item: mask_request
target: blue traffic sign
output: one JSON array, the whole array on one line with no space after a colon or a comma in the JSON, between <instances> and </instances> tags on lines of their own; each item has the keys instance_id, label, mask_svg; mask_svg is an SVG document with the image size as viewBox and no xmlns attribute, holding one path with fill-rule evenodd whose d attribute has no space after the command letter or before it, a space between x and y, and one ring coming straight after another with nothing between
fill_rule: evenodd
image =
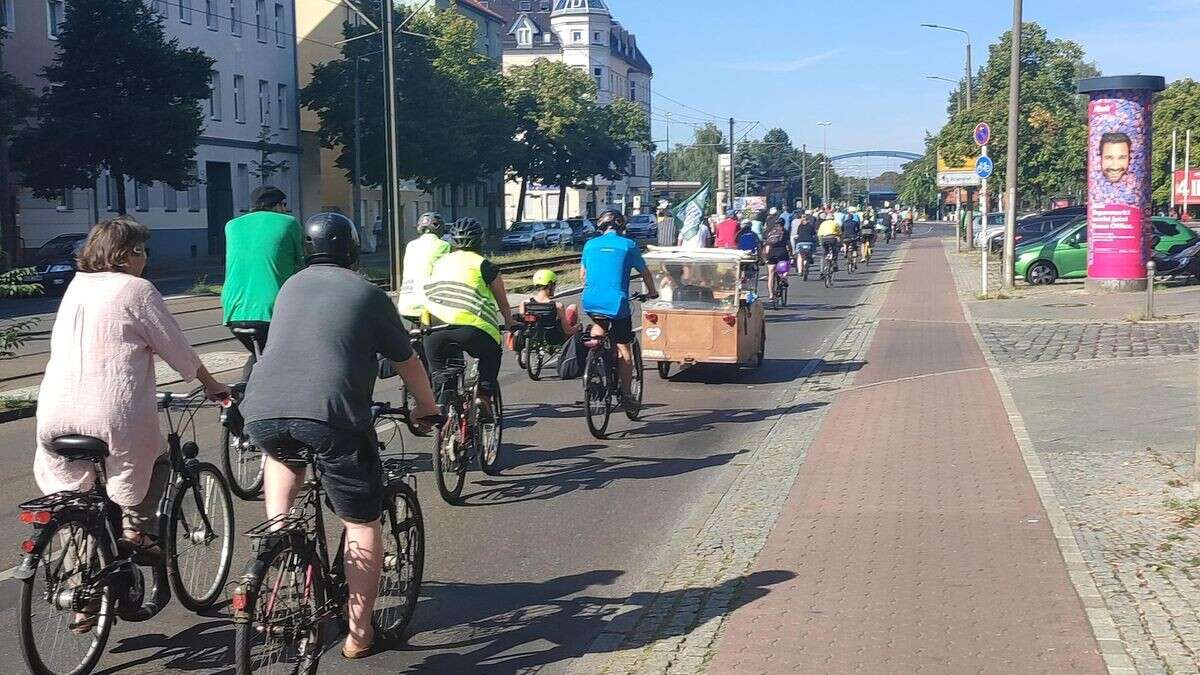
<instances>
[{"instance_id":1,"label":"blue traffic sign","mask_svg":"<svg viewBox=\"0 0 1200 675\"><path fill-rule=\"evenodd\" d=\"M982 156L977 159L975 167L975 172L980 178L987 179L994 173L994 164L991 158L986 156Z\"/></svg>"},{"instance_id":2,"label":"blue traffic sign","mask_svg":"<svg viewBox=\"0 0 1200 675\"><path fill-rule=\"evenodd\" d=\"M988 145L990 138L990 126L985 122L980 122L975 128L973 134L974 139L977 145L983 146Z\"/></svg>"}]
</instances>

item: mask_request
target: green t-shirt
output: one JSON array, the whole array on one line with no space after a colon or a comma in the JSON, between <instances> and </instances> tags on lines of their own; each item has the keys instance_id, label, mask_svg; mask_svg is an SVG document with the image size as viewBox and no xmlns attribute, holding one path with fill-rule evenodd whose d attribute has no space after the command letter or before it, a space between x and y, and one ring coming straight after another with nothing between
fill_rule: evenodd
<instances>
[{"instance_id":1,"label":"green t-shirt","mask_svg":"<svg viewBox=\"0 0 1200 675\"><path fill-rule=\"evenodd\" d=\"M297 220L290 215L273 211L260 211L250 213L229 221L225 226L226 248L226 274L222 294L222 305L225 323L236 321L270 321L278 292L285 281L302 268L304 259L302 229Z\"/></svg>"}]
</instances>

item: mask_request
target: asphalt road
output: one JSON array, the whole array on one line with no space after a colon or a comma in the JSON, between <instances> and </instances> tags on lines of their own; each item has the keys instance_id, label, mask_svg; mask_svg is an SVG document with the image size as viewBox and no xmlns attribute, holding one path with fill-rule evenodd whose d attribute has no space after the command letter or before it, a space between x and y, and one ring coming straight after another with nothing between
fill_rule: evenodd
<instances>
[{"instance_id":1,"label":"asphalt road","mask_svg":"<svg viewBox=\"0 0 1200 675\"><path fill-rule=\"evenodd\" d=\"M468 478L465 506L452 507L441 501L429 470L429 440L394 438L388 452L399 452L402 441L417 458L419 492L427 527L425 581L407 645L360 663L345 662L335 650L324 656L322 672L351 673L383 672L486 673L565 672L614 615L646 601L658 571L669 568L678 546L705 518L745 464L744 458L785 411L778 400L783 384L820 365L818 360L866 289L878 281L872 268L827 290L817 281L793 282L789 308L768 312L767 363L755 372L697 366L664 382L648 369L645 420L634 423L615 416L612 439L602 443L589 437L581 410L580 382L529 381L508 355L501 379L506 401L506 471L494 479L474 471ZM145 673L173 670L231 673L233 632L224 603L208 616L192 616L175 603L147 625L120 623L114 630L98 672ZM8 469L0 483L0 540L10 542L10 554L0 560L0 570L14 566L27 529L17 521L16 503L38 494L31 475L34 419L0 425L0 458ZM0 646L5 672L16 672L21 658L16 638L17 581L0 581L0 622L11 637ZM216 411L204 411L197 431L203 458L218 463ZM262 520L262 503L235 503L238 532ZM190 317L198 336L207 336L214 319L200 310ZM241 572L249 554L249 543L239 539L231 581ZM883 246L876 260L885 260L892 251ZM387 401L388 383L376 395Z\"/></svg>"}]
</instances>

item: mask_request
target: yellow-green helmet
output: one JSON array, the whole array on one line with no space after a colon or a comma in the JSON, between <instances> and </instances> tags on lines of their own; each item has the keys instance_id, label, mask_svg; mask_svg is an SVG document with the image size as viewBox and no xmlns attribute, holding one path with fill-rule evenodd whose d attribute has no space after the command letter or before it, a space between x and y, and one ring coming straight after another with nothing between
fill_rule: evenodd
<instances>
[{"instance_id":1,"label":"yellow-green helmet","mask_svg":"<svg viewBox=\"0 0 1200 675\"><path fill-rule=\"evenodd\" d=\"M557 280L557 274L553 271L549 269L542 269L535 272L532 281L535 286L548 286L556 284Z\"/></svg>"}]
</instances>

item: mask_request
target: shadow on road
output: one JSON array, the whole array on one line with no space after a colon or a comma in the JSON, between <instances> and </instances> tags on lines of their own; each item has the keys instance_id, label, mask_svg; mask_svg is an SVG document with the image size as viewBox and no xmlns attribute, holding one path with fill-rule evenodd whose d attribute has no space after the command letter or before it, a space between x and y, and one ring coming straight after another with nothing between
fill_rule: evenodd
<instances>
[{"instance_id":1,"label":"shadow on road","mask_svg":"<svg viewBox=\"0 0 1200 675\"><path fill-rule=\"evenodd\" d=\"M512 583L481 586L469 584L427 584L429 603L437 603L437 612L422 612L419 607L410 650L437 651L401 672L444 673L506 673L529 672L584 655L592 638L610 626L612 619L627 618L650 607L664 608L669 612L686 599L713 595L734 598L725 615L770 593L770 587L794 578L793 572L780 570L762 571L732 579L713 587L690 587L663 593L635 593L625 598L607 598L581 594L594 586L611 584L624 573L616 570L597 570L538 583ZM612 650L638 649L659 640L685 636L709 617L701 612L686 624L666 621L649 636L632 630L625 642ZM420 623L420 616L438 617L438 624L431 626Z\"/></svg>"}]
</instances>

